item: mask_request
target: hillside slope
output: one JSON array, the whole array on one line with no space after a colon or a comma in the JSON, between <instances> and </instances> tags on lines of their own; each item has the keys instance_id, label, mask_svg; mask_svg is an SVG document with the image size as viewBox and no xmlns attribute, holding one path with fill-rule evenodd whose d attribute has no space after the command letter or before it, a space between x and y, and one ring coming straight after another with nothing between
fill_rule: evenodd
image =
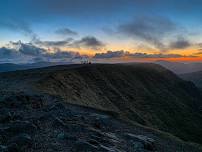
<instances>
[{"instance_id":1,"label":"hillside slope","mask_svg":"<svg viewBox=\"0 0 202 152\"><path fill-rule=\"evenodd\" d=\"M21 93L19 92L10 94L5 92L4 97L0 99L0 152L40 152L44 151L53 152L100 152L110 152L114 151L119 152L149 152L153 151L158 152L171 152L176 151L191 152L201 152L202 150L201 146L194 144L185 142L169 134L143 127L143 126L131 124L116 118L115 114L90 108L73 105L64 103L62 99L53 96L45 95Z\"/></svg>"},{"instance_id":2,"label":"hillside slope","mask_svg":"<svg viewBox=\"0 0 202 152\"><path fill-rule=\"evenodd\" d=\"M201 89L202 89L202 71L198 71L198 72L189 73L183 74L180 75L181 78L187 80L188 81L192 81L195 85Z\"/></svg>"},{"instance_id":3,"label":"hillside slope","mask_svg":"<svg viewBox=\"0 0 202 152\"><path fill-rule=\"evenodd\" d=\"M132 122L137 122L144 125L171 133L185 140L200 143L202 143L202 139L200 135L202 135L202 118L200 114L201 104L202 99L199 90L190 82L183 81L174 74L163 67L153 64L143 64L123 65L119 64L115 65L102 65L97 64L93 65L81 65L59 66L42 69L31 70L20 72L6 73L0 75L0 82L1 88L6 88L9 90L13 90L35 92L50 94L64 98L65 102L104 110L113 111L119 114L122 119Z\"/></svg>"}]
</instances>

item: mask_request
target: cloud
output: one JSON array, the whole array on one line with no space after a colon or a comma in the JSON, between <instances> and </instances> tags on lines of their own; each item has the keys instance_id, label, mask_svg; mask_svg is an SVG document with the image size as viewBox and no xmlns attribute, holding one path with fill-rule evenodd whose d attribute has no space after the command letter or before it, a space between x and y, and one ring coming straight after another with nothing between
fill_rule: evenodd
<instances>
[{"instance_id":1,"label":"cloud","mask_svg":"<svg viewBox=\"0 0 202 152\"><path fill-rule=\"evenodd\" d=\"M74 36L78 35L78 33L74 31L70 30L72 29L66 28L61 28L57 30L56 29L55 33L60 35L67 36L65 35L70 36L68 35Z\"/></svg>"},{"instance_id":2,"label":"cloud","mask_svg":"<svg viewBox=\"0 0 202 152\"><path fill-rule=\"evenodd\" d=\"M34 62L40 62L44 61L48 62L46 61L51 62L65 62L80 61L83 57L87 57L83 55L79 55L81 54L79 52L69 51L64 51L57 49L59 50L57 50L54 52L43 54L43 55L39 57L35 57L31 60Z\"/></svg>"},{"instance_id":3,"label":"cloud","mask_svg":"<svg viewBox=\"0 0 202 152\"><path fill-rule=\"evenodd\" d=\"M25 63L42 61L55 62L67 62L81 59L87 56L82 55L81 56L79 52L71 51L63 51L59 49L56 49L51 52L48 50L38 47L31 43L23 43L20 41L16 42L11 42L5 47L0 48L0 62L3 63L7 62L16 63Z\"/></svg>"},{"instance_id":4,"label":"cloud","mask_svg":"<svg viewBox=\"0 0 202 152\"><path fill-rule=\"evenodd\" d=\"M195 55L202 55L202 49L198 49L198 52L192 54Z\"/></svg>"},{"instance_id":5,"label":"cloud","mask_svg":"<svg viewBox=\"0 0 202 152\"><path fill-rule=\"evenodd\" d=\"M66 52L59 50L55 51L57 52L52 53L48 53L44 56L52 59L55 59L60 58L58 59L67 58L72 58L70 59L75 58L81 57L79 56L81 55L77 52L70 51Z\"/></svg>"},{"instance_id":6,"label":"cloud","mask_svg":"<svg viewBox=\"0 0 202 152\"><path fill-rule=\"evenodd\" d=\"M72 46L80 48L80 47L84 47L97 50L105 46L105 44L96 38L92 36L86 36L88 37L84 37L80 40L74 41L75 42L71 44Z\"/></svg>"},{"instance_id":7,"label":"cloud","mask_svg":"<svg viewBox=\"0 0 202 152\"><path fill-rule=\"evenodd\" d=\"M195 57L199 57L197 56L201 54L200 53L191 55L171 54L159 53L154 54L142 53L133 53L126 51L122 50L118 51L108 51L104 53L97 53L92 57L87 56L89 55L82 55L77 51L64 51L60 49L51 49L53 50L46 49L39 47L32 43L23 43L20 41L16 42L11 42L5 47L1 47L0 50L0 63L7 63L5 62L14 63L29 63L45 61L48 62L66 62L79 61L83 59L84 58L93 58L95 62L100 60L98 59L110 59L127 57L136 59L147 58L178 58Z\"/></svg>"},{"instance_id":8,"label":"cloud","mask_svg":"<svg viewBox=\"0 0 202 152\"><path fill-rule=\"evenodd\" d=\"M188 56L177 54L161 54L163 53L155 54L139 53L129 53L131 52L120 50L122 51L108 51L105 53L96 53L94 57L96 59L103 59L116 58L125 57L140 58L176 58L191 57L198 57L193 55Z\"/></svg>"},{"instance_id":9,"label":"cloud","mask_svg":"<svg viewBox=\"0 0 202 152\"><path fill-rule=\"evenodd\" d=\"M69 46L70 44L73 40L72 38L64 39L66 40L54 41L43 41L38 38L36 38L32 40L33 43L40 46L45 47L60 47Z\"/></svg>"},{"instance_id":10,"label":"cloud","mask_svg":"<svg viewBox=\"0 0 202 152\"><path fill-rule=\"evenodd\" d=\"M35 46L31 43L23 43L20 41L16 42L10 42L10 44L12 47L16 49L16 51L17 51L25 55L36 56L43 54L47 51L46 50L42 48L36 47L38 46Z\"/></svg>"},{"instance_id":11,"label":"cloud","mask_svg":"<svg viewBox=\"0 0 202 152\"><path fill-rule=\"evenodd\" d=\"M183 38L178 38L177 41L171 42L169 46L170 49L184 49L193 45L192 43L187 40Z\"/></svg>"},{"instance_id":12,"label":"cloud","mask_svg":"<svg viewBox=\"0 0 202 152\"><path fill-rule=\"evenodd\" d=\"M17 56L17 52L13 49L8 48L4 47L0 48L0 58L2 59L3 58L7 58L16 57Z\"/></svg>"},{"instance_id":13,"label":"cloud","mask_svg":"<svg viewBox=\"0 0 202 152\"><path fill-rule=\"evenodd\" d=\"M27 23L22 20L1 20L0 23L0 27L8 29L14 31L20 32L27 36L31 37L35 37L35 34L28 23Z\"/></svg>"},{"instance_id":14,"label":"cloud","mask_svg":"<svg viewBox=\"0 0 202 152\"><path fill-rule=\"evenodd\" d=\"M96 53L94 57L95 58L99 59L100 57L100 59L105 58L105 59L110 58L117 58L126 56L127 53L125 51L121 50L122 51L108 51L105 53Z\"/></svg>"},{"instance_id":15,"label":"cloud","mask_svg":"<svg viewBox=\"0 0 202 152\"><path fill-rule=\"evenodd\" d=\"M20 63L25 62L25 63L29 61L30 60L30 56L27 56L18 51L18 50L11 48L2 47L1 49L0 47L0 63Z\"/></svg>"},{"instance_id":16,"label":"cloud","mask_svg":"<svg viewBox=\"0 0 202 152\"><path fill-rule=\"evenodd\" d=\"M61 47L78 48L83 48L81 47L85 48L98 50L99 49L100 49L105 46L105 44L96 38L92 36L86 36L88 37L83 37L83 38L79 40L75 40L72 38L68 38L64 40L56 41L43 41L36 37L33 40L32 38L32 43L33 43L42 47L55 47L59 48Z\"/></svg>"},{"instance_id":17,"label":"cloud","mask_svg":"<svg viewBox=\"0 0 202 152\"><path fill-rule=\"evenodd\" d=\"M153 45L157 48L163 50L166 48L162 42L162 41L165 36L168 36L168 34L176 30L177 29L177 25L168 18L162 17L154 17L149 16L151 17L138 17L131 21L130 22L119 25L117 31L119 33L135 39L135 40L137 39L145 41Z\"/></svg>"}]
</instances>

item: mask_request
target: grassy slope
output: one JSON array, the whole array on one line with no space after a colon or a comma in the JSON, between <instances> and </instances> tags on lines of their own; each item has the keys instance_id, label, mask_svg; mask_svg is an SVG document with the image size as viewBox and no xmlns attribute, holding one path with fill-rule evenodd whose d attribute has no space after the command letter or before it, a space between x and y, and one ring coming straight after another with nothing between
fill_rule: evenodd
<instances>
[{"instance_id":1,"label":"grassy slope","mask_svg":"<svg viewBox=\"0 0 202 152\"><path fill-rule=\"evenodd\" d=\"M62 66L37 70L33 70L25 71L22 75L22 72L3 74L1 76L1 84L9 83L6 85L12 88L18 86L19 90L30 88L30 84L34 86L35 91L43 92L56 95L61 96L66 100L66 102L88 106L96 108L118 112L122 118L132 121L136 121L144 125L169 132L185 140L202 143L201 134L202 136L202 118L199 112L201 98L198 90L192 83L183 81L171 72L157 65L151 64L135 64L131 65L100 65ZM18 84L22 81L15 81L19 79L24 80L20 87ZM14 83L12 82L13 86L9 85L13 78Z\"/></svg>"}]
</instances>

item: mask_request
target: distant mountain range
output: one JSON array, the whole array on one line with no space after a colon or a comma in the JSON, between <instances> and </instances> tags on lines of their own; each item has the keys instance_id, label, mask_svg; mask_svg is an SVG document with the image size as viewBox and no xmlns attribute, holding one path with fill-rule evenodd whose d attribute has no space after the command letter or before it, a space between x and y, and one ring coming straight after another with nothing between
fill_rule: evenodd
<instances>
[{"instance_id":1,"label":"distant mountain range","mask_svg":"<svg viewBox=\"0 0 202 152\"><path fill-rule=\"evenodd\" d=\"M157 61L154 63L161 65L166 68L172 71L177 74L191 73L193 72L202 71L202 62L194 63L196 62L185 63L181 62L177 62L161 61Z\"/></svg>"},{"instance_id":2,"label":"distant mountain range","mask_svg":"<svg viewBox=\"0 0 202 152\"><path fill-rule=\"evenodd\" d=\"M179 76L185 80L191 81L195 83L194 84L202 90L202 71L197 71L199 72L195 72L182 74Z\"/></svg>"},{"instance_id":3,"label":"distant mountain range","mask_svg":"<svg viewBox=\"0 0 202 152\"><path fill-rule=\"evenodd\" d=\"M178 75L183 79L188 81L192 81L195 85L201 89L202 89L202 64L201 62L195 63L190 63L192 62L188 63L176 62L162 61L156 61L155 63L160 65L170 70Z\"/></svg>"},{"instance_id":4,"label":"distant mountain range","mask_svg":"<svg viewBox=\"0 0 202 152\"><path fill-rule=\"evenodd\" d=\"M69 62L36 62L38 63L33 63L21 64L5 63L0 64L0 72L7 72L12 71L23 70L30 69L39 68L58 65L73 64Z\"/></svg>"}]
</instances>

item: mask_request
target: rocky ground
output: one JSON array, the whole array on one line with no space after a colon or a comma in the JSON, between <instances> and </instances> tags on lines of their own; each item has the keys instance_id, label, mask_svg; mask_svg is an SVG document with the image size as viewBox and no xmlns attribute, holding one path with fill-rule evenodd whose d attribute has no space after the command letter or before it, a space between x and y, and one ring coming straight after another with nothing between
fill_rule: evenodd
<instances>
[{"instance_id":1,"label":"rocky ground","mask_svg":"<svg viewBox=\"0 0 202 152\"><path fill-rule=\"evenodd\" d=\"M137 125L132 125L118 119L115 113L97 110L85 107L77 106L62 102L62 99L48 95L32 94L26 94L22 92L17 93L7 92L1 92L0 107L0 152L41 152L45 151L50 152L56 151L69 152L150 152L148 151L172 152L176 151L181 152L193 152L202 151L199 146L186 143L170 135Z\"/></svg>"}]
</instances>

